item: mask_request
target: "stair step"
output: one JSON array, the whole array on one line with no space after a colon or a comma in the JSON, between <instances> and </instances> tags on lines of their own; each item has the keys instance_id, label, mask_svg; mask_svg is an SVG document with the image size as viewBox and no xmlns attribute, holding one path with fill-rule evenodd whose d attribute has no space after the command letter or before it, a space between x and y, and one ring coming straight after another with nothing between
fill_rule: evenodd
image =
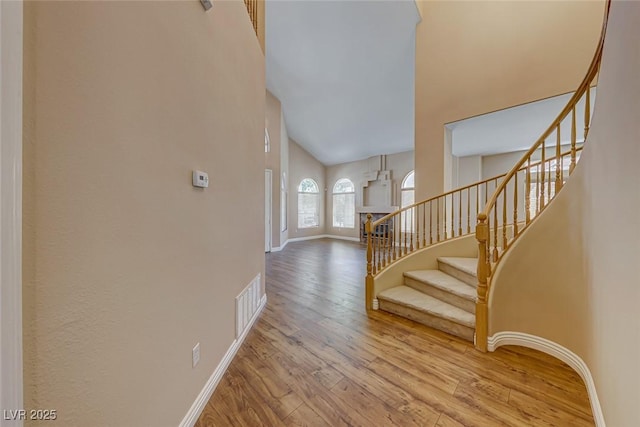
<instances>
[{"instance_id":1,"label":"stair step","mask_svg":"<svg viewBox=\"0 0 640 427\"><path fill-rule=\"evenodd\" d=\"M460 337L469 341L473 341L475 329L475 316L471 313L407 286L398 286L384 291L377 295L381 309L415 321L450 334Z\"/></svg>"},{"instance_id":2,"label":"stair step","mask_svg":"<svg viewBox=\"0 0 640 427\"><path fill-rule=\"evenodd\" d=\"M478 260L477 258L455 257L438 257L438 269L460 280L470 286L477 287L477 264Z\"/></svg>"},{"instance_id":3,"label":"stair step","mask_svg":"<svg viewBox=\"0 0 640 427\"><path fill-rule=\"evenodd\" d=\"M439 270L418 270L404 273L404 277L405 285L426 294L441 300L471 313L475 313L475 307L477 292L475 288Z\"/></svg>"}]
</instances>

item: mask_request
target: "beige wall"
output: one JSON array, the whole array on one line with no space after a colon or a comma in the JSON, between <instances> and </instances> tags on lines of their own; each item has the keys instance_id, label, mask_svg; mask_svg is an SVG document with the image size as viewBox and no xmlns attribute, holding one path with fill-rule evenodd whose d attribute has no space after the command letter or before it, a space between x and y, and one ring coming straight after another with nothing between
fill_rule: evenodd
<instances>
[{"instance_id":1,"label":"beige wall","mask_svg":"<svg viewBox=\"0 0 640 427\"><path fill-rule=\"evenodd\" d=\"M485 156L481 156L481 179L483 180L498 176L509 172L524 155L528 151L517 151ZM539 159L540 157L537 152L532 158Z\"/></svg>"},{"instance_id":2,"label":"beige wall","mask_svg":"<svg viewBox=\"0 0 640 427\"><path fill-rule=\"evenodd\" d=\"M393 287L404 285L404 272L409 271L432 269L438 269L438 258L454 255L460 257L477 257L478 249L477 241L474 234L469 235L452 239L439 243L434 244L408 254L399 261L392 264L386 268L380 273L374 277L374 285L373 294L374 298L380 293Z\"/></svg>"},{"instance_id":3,"label":"beige wall","mask_svg":"<svg viewBox=\"0 0 640 427\"><path fill-rule=\"evenodd\" d=\"M266 124L270 139L270 151L265 154L265 168L272 170L272 200L271 219L272 225L271 240L271 247L277 247L281 245L280 224L281 195L280 186L280 177L282 172L281 161L282 111L280 101L268 91L266 93Z\"/></svg>"},{"instance_id":4,"label":"beige wall","mask_svg":"<svg viewBox=\"0 0 640 427\"><path fill-rule=\"evenodd\" d=\"M472 184L482 180L482 165L483 157L478 155L478 156L453 157L454 169L454 175L453 179L454 183L454 188L457 188ZM514 165L515 161L511 164Z\"/></svg>"},{"instance_id":5,"label":"beige wall","mask_svg":"<svg viewBox=\"0 0 640 427\"><path fill-rule=\"evenodd\" d=\"M315 236L325 234L326 226L325 215L326 173L326 167L294 141L290 138L289 143L289 199L288 238L295 238ZM311 228L298 228L298 187L301 181L306 178L311 178L318 184L320 192L319 197L319 226Z\"/></svg>"},{"instance_id":6,"label":"beige wall","mask_svg":"<svg viewBox=\"0 0 640 427\"><path fill-rule=\"evenodd\" d=\"M444 191L449 191L453 189L454 156L453 155L453 140L452 131L446 127L442 129L444 130L443 148L443 171L444 175L443 188ZM416 186L418 183L416 180Z\"/></svg>"},{"instance_id":7,"label":"beige wall","mask_svg":"<svg viewBox=\"0 0 640 427\"><path fill-rule=\"evenodd\" d=\"M266 102L266 122L270 138L270 151L265 154L266 161L264 166L268 169L272 170L272 248L277 248L283 245L288 239L288 218L282 218L282 210L288 210L288 203L289 149L289 141L284 114L281 103L274 95L267 91Z\"/></svg>"},{"instance_id":8,"label":"beige wall","mask_svg":"<svg viewBox=\"0 0 640 427\"><path fill-rule=\"evenodd\" d=\"M60 426L141 426L177 426L235 338L235 296L260 272L264 277L263 230L264 155L263 142L265 103L264 59L242 1L219 2L206 14L199 2L25 2L24 265L25 408L56 408ZM204 190L191 187L191 171L196 168L209 172L211 186ZM202 359L194 370L191 365L192 348L200 341Z\"/></svg>"},{"instance_id":9,"label":"beige wall","mask_svg":"<svg viewBox=\"0 0 640 427\"><path fill-rule=\"evenodd\" d=\"M613 1L592 126L581 161L562 191L543 214L530 227L507 255L496 274L490 297L490 335L502 331L521 331L547 338L568 348L584 359L592 372L607 425L625 427L640 426L640 364L640 324L637 313L640 300L640 226L640 202L638 164L640 160L640 130L638 126L640 89L637 77L640 73L640 59L637 41L640 36L640 3Z\"/></svg>"},{"instance_id":10,"label":"beige wall","mask_svg":"<svg viewBox=\"0 0 640 427\"><path fill-rule=\"evenodd\" d=\"M583 76L593 55L600 30L604 1L574 2L565 1L551 2L517 1L505 2L478 1L470 2L417 0L423 21L417 25L416 42L416 121L415 140L417 199L422 199L442 193L445 183L444 154L444 124L477 115L575 90Z\"/></svg>"},{"instance_id":11,"label":"beige wall","mask_svg":"<svg viewBox=\"0 0 640 427\"><path fill-rule=\"evenodd\" d=\"M333 227L333 197L332 193L333 187L337 181L342 178L348 178L354 183L356 192L355 198L356 209L363 205L363 201L362 186L364 178L364 174L369 171L369 159L364 159L358 161L329 166L326 168L327 186L326 216L327 220L327 234L337 236L356 238L360 238L359 219L359 215L356 211L355 229ZM400 206L401 200L400 190L402 181L408 172L414 169L414 158L413 151L408 151L394 154L385 155L386 161L386 167L391 173L393 182L392 195L392 200L393 206Z\"/></svg>"}]
</instances>

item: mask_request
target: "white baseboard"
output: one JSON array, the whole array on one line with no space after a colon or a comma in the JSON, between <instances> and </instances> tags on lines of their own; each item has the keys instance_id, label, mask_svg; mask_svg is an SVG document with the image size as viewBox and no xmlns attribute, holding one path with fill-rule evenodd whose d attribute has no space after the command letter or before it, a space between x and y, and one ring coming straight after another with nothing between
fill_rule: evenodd
<instances>
[{"instance_id":1,"label":"white baseboard","mask_svg":"<svg viewBox=\"0 0 640 427\"><path fill-rule=\"evenodd\" d=\"M360 242L360 238L356 237L345 236L333 235L326 235L327 238L335 239L339 240L343 240L356 242Z\"/></svg>"},{"instance_id":2,"label":"white baseboard","mask_svg":"<svg viewBox=\"0 0 640 427\"><path fill-rule=\"evenodd\" d=\"M255 313L241 335L236 339L233 342L218 365L191 407L179 425L179 427L193 427L230 364L253 325L266 305L267 299L266 294L261 297L260 303Z\"/></svg>"},{"instance_id":3,"label":"white baseboard","mask_svg":"<svg viewBox=\"0 0 640 427\"><path fill-rule=\"evenodd\" d=\"M320 235L316 235L304 237L300 237L290 238L288 239L287 243L291 243L295 242L311 240L319 239L328 237L324 234Z\"/></svg>"},{"instance_id":4,"label":"white baseboard","mask_svg":"<svg viewBox=\"0 0 640 427\"><path fill-rule=\"evenodd\" d=\"M285 240L285 242L280 246L276 247L272 247L270 252L278 252L283 250L286 246L289 241L290 240Z\"/></svg>"},{"instance_id":5,"label":"white baseboard","mask_svg":"<svg viewBox=\"0 0 640 427\"><path fill-rule=\"evenodd\" d=\"M360 242L360 239L356 237L344 236L334 235L322 234L318 235L303 237L289 238L282 246L278 247L272 248L271 252L275 252L283 250L286 245L291 242L295 242L312 240L326 238L334 239L339 240L343 240L356 242Z\"/></svg>"},{"instance_id":6,"label":"white baseboard","mask_svg":"<svg viewBox=\"0 0 640 427\"><path fill-rule=\"evenodd\" d=\"M525 333L517 332L499 332L488 338L488 350L494 352L499 346L510 345L517 345L534 349L545 353L555 357L564 362L577 372L582 378L586 386L589 397L595 423L596 427L606 427L604 418L597 394L594 381L589 369L585 362L577 355L568 349L556 343L546 339Z\"/></svg>"}]
</instances>

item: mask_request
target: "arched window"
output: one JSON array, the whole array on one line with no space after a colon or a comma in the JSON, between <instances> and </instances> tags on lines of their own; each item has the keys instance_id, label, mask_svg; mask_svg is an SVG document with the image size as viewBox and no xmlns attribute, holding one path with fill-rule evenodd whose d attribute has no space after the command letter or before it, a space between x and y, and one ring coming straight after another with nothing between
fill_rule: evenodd
<instances>
[{"instance_id":1,"label":"arched window","mask_svg":"<svg viewBox=\"0 0 640 427\"><path fill-rule=\"evenodd\" d=\"M415 198L414 194L415 186L415 171L410 171L405 177L402 182L401 187L401 207L405 207L415 203Z\"/></svg>"},{"instance_id":2,"label":"arched window","mask_svg":"<svg viewBox=\"0 0 640 427\"><path fill-rule=\"evenodd\" d=\"M415 203L415 171L410 171L403 180L401 186L401 208L409 206ZM415 227L414 220L413 210L408 210L405 212L401 213L401 231L413 231Z\"/></svg>"},{"instance_id":3,"label":"arched window","mask_svg":"<svg viewBox=\"0 0 640 427\"><path fill-rule=\"evenodd\" d=\"M317 184L313 179L306 178L301 181L298 187L298 228L310 228L319 226L319 188Z\"/></svg>"},{"instance_id":4,"label":"arched window","mask_svg":"<svg viewBox=\"0 0 640 427\"><path fill-rule=\"evenodd\" d=\"M355 228L355 188L353 183L349 179L343 178L336 182L333 188L333 227L346 228Z\"/></svg>"}]
</instances>

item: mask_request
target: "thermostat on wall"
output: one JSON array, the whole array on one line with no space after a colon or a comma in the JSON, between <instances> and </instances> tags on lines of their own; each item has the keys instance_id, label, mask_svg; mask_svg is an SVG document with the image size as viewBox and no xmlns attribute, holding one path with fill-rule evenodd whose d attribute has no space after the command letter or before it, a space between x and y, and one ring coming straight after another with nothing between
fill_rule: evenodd
<instances>
[{"instance_id":1,"label":"thermostat on wall","mask_svg":"<svg viewBox=\"0 0 640 427\"><path fill-rule=\"evenodd\" d=\"M207 188L208 186L209 181L208 174L205 172L199 171L195 170L197 171L193 171L193 179L192 183L194 187L196 187Z\"/></svg>"}]
</instances>

